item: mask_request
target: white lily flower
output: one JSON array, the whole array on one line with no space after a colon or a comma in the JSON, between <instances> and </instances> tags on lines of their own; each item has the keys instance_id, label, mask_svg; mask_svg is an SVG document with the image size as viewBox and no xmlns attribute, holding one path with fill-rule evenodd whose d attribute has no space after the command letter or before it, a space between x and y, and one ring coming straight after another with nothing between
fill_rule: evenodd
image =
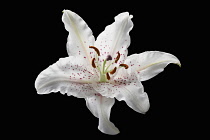
<instances>
[{"instance_id":1,"label":"white lily flower","mask_svg":"<svg viewBox=\"0 0 210 140\"><path fill-rule=\"evenodd\" d=\"M35 82L35 87L39 95L40 94L47 94L51 92L59 92L63 94L67 93L67 95L85 99L88 108L95 117L99 118L99 124L98 128L101 132L112 135L118 134L119 132L118 128L109 120L111 109L115 102L115 98L120 101L122 100L126 102L126 104L134 110L140 113L144 113L148 111L149 107L149 101L146 91L145 93L141 82L149 79L161 72L170 63L174 63L180 65L180 61L173 55L168 53L155 51L150 51L132 55L127 57L127 49L130 44L130 38L129 33L133 27L133 23L131 20L133 16L126 12L120 14L115 17L115 22L105 28L105 30L98 37L96 42L91 30L83 19L75 13L64 9L62 18L65 28L69 33L67 45L67 49L69 57L59 59L56 63L50 66L39 74Z\"/></svg>"}]
</instances>

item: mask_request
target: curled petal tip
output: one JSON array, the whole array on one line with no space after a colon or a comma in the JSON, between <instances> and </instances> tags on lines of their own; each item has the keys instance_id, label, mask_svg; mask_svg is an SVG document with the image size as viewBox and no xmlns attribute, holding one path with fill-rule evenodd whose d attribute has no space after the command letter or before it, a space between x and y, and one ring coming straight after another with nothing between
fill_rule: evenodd
<instances>
[{"instance_id":1,"label":"curled petal tip","mask_svg":"<svg viewBox=\"0 0 210 140\"><path fill-rule=\"evenodd\" d=\"M61 12L63 13L67 10L65 9Z\"/></svg>"},{"instance_id":2,"label":"curled petal tip","mask_svg":"<svg viewBox=\"0 0 210 140\"><path fill-rule=\"evenodd\" d=\"M176 63L180 68L181 68L181 63Z\"/></svg>"}]
</instances>

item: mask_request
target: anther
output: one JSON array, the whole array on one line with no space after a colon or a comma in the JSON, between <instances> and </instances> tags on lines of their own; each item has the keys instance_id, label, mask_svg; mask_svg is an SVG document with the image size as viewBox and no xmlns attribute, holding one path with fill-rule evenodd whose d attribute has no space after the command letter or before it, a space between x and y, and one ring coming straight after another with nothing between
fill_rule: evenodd
<instances>
[{"instance_id":1,"label":"anther","mask_svg":"<svg viewBox=\"0 0 210 140\"><path fill-rule=\"evenodd\" d=\"M100 52L99 51L96 47L92 46L89 46L89 48L91 48L95 50L98 55L99 56L100 56Z\"/></svg>"},{"instance_id":2,"label":"anther","mask_svg":"<svg viewBox=\"0 0 210 140\"><path fill-rule=\"evenodd\" d=\"M95 61L94 63L95 59L94 57L92 60L92 64L93 68L96 68Z\"/></svg>"},{"instance_id":3,"label":"anther","mask_svg":"<svg viewBox=\"0 0 210 140\"><path fill-rule=\"evenodd\" d=\"M106 76L109 81L110 79L110 77L108 73L106 73Z\"/></svg>"},{"instance_id":4,"label":"anther","mask_svg":"<svg viewBox=\"0 0 210 140\"><path fill-rule=\"evenodd\" d=\"M111 72L110 70L110 74L114 74L115 73L117 68L115 67Z\"/></svg>"},{"instance_id":5,"label":"anther","mask_svg":"<svg viewBox=\"0 0 210 140\"><path fill-rule=\"evenodd\" d=\"M115 63L117 63L120 58L120 54L118 50L117 54L118 54L115 60Z\"/></svg>"},{"instance_id":6,"label":"anther","mask_svg":"<svg viewBox=\"0 0 210 140\"><path fill-rule=\"evenodd\" d=\"M118 66L121 66L125 68L126 69L128 69L130 67L126 64L121 64Z\"/></svg>"}]
</instances>

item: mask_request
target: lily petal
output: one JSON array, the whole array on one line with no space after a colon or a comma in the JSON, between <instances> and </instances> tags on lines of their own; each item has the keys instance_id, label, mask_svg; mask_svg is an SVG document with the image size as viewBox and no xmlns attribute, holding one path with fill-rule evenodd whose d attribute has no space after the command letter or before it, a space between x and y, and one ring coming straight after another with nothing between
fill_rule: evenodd
<instances>
[{"instance_id":1,"label":"lily petal","mask_svg":"<svg viewBox=\"0 0 210 140\"><path fill-rule=\"evenodd\" d=\"M141 83L138 79L138 77L137 73L127 73L127 70L123 69L120 69L117 75L108 83L93 84L93 87L100 95L111 98L115 98L120 101L125 101L128 106L134 110L140 113L144 113L148 111L150 104L149 105L149 100L147 95L144 91L143 85Z\"/></svg>"},{"instance_id":2,"label":"lily petal","mask_svg":"<svg viewBox=\"0 0 210 140\"><path fill-rule=\"evenodd\" d=\"M136 111L140 113L146 113L149 109L150 105L148 96L146 92L144 92L143 87L141 84L137 85L138 84L132 84L122 87L119 89L120 93L121 94L117 94L116 99L120 101L123 100L124 100L129 107Z\"/></svg>"},{"instance_id":3,"label":"lily petal","mask_svg":"<svg viewBox=\"0 0 210 140\"><path fill-rule=\"evenodd\" d=\"M107 98L99 94L95 94L95 96L90 97L86 98L86 104L88 108L92 113L95 117L99 118L99 124L98 129L102 132L106 134L115 135L119 133L119 130L115 126L109 119L111 111L111 108L114 104L115 100L112 98Z\"/></svg>"},{"instance_id":4,"label":"lily petal","mask_svg":"<svg viewBox=\"0 0 210 140\"><path fill-rule=\"evenodd\" d=\"M150 106L149 99L146 92L144 92L144 90L143 86L139 80L138 81L138 77L137 73L130 73L129 75L125 69L121 69L119 72L119 75L115 77L115 84L119 84L121 85L117 87L115 91L115 98L120 101L124 100L129 107L136 111L140 113L144 113L147 112Z\"/></svg>"},{"instance_id":5,"label":"lily petal","mask_svg":"<svg viewBox=\"0 0 210 140\"><path fill-rule=\"evenodd\" d=\"M125 63L129 65L131 73L132 72L138 72L140 82L141 81L143 81L148 80L163 71L166 66L171 63L177 64L177 65L181 66L181 64L177 57L176 57L173 55L168 53L156 51L148 51L138 54L134 54L130 56L126 59Z\"/></svg>"},{"instance_id":6,"label":"lily petal","mask_svg":"<svg viewBox=\"0 0 210 140\"><path fill-rule=\"evenodd\" d=\"M68 96L72 95L79 98L84 98L88 96L92 96L90 95L96 91L90 85L91 82L95 80L97 75L95 75L86 67L81 66L76 64L77 59L75 57L71 56L72 57L62 58L54 64L50 66L39 74L35 82L35 87L39 95L40 94L46 94L52 92L56 92L60 91L63 94L67 93Z\"/></svg>"},{"instance_id":7,"label":"lily petal","mask_svg":"<svg viewBox=\"0 0 210 140\"><path fill-rule=\"evenodd\" d=\"M71 56L80 56L77 58L83 60L79 62L85 62L84 64L88 62L89 65L91 61L91 56L89 55L93 54L93 50L89 49L89 46L93 46L95 41L95 39L93 35L91 30L86 23L80 16L73 12L68 10L64 10L63 13L62 20L64 24L66 29L69 33L67 45L67 51L70 57Z\"/></svg>"},{"instance_id":8,"label":"lily petal","mask_svg":"<svg viewBox=\"0 0 210 140\"><path fill-rule=\"evenodd\" d=\"M127 49L130 44L130 38L129 33L133 27L133 23L131 20L133 16L128 13L129 12L125 12L120 14L115 17L115 22L105 28L105 29L97 38L95 45L99 50L101 53L101 58L100 56L101 61L105 60L108 54L112 56L112 58L116 59L118 52L117 54L118 50L121 55L120 59L119 59L118 63L123 63L127 56Z\"/></svg>"}]
</instances>

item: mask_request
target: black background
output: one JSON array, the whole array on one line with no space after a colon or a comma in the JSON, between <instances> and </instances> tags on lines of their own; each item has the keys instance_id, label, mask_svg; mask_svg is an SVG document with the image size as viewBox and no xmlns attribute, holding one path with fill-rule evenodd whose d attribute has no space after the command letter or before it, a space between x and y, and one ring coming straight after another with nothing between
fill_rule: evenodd
<instances>
[{"instance_id":1,"label":"black background","mask_svg":"<svg viewBox=\"0 0 210 140\"><path fill-rule=\"evenodd\" d=\"M93 2L89 1L84 2L82 1L75 2L67 1L69 2L32 3L27 3L27 7L19 9L20 15L24 15L24 21L23 26L26 31L22 40L25 41L24 46L25 51L23 63L30 61L25 67L28 70L24 73L29 76L25 76L26 81L20 83L29 90L20 89L18 93L21 97L13 107L15 110L12 114L10 121L15 122L7 126L10 131L16 131L15 135L31 138L44 138L70 139L86 137L86 139L99 137L102 138L122 138L126 136L133 138L148 138L152 137L169 139L192 135L188 133L188 129L194 126L188 115L191 108L189 96L188 85L186 83L188 62L191 58L187 55L188 51L188 37L190 26L188 21L193 14L188 8L191 6L187 3L145 3L122 1L119 3L104 1ZM113 136L105 135L98 130L98 119L93 116L87 108L84 99L79 99L72 96L71 97L57 93L53 93L46 95L38 95L34 86L35 80L39 73L50 65L54 63L60 58L67 57L66 44L68 33L65 29L61 19L63 9L68 9L74 11L84 19L93 32L95 38L103 31L105 27L113 22L115 16L122 12L127 11L135 17L132 20L134 24L134 29L130 32L131 40L131 44L128 50L129 55L146 51L152 51L156 50L170 53L178 57L182 65L181 69L178 65L169 64L164 71L157 76L147 81L142 82L150 100L150 109L145 115L137 113L130 108L123 102L116 101L111 111L110 120L120 129L120 134Z\"/></svg>"}]
</instances>

